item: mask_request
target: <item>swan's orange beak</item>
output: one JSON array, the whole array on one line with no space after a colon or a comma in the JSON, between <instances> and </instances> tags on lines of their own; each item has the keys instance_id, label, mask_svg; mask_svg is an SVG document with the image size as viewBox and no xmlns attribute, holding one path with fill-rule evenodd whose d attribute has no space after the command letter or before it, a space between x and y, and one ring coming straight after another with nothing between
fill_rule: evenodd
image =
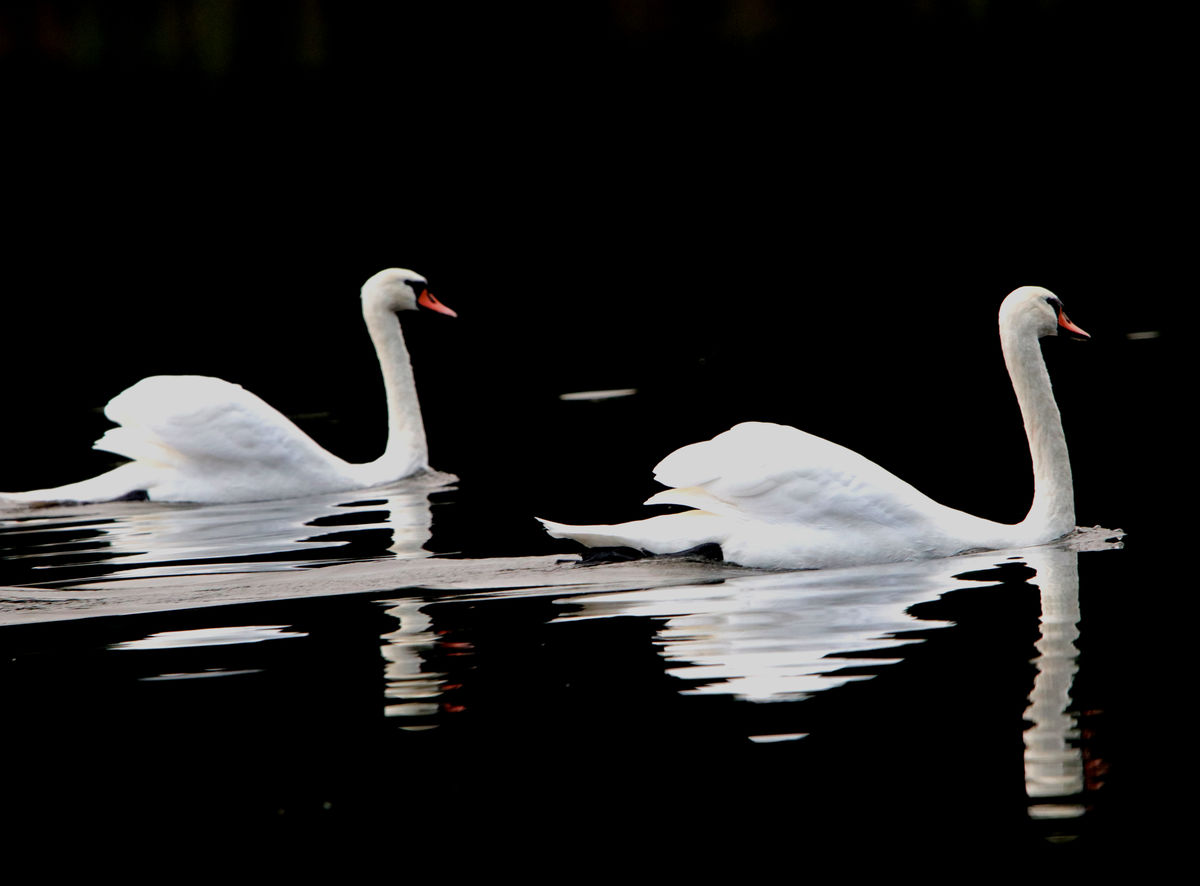
<instances>
[{"instance_id":1,"label":"swan's orange beak","mask_svg":"<svg viewBox=\"0 0 1200 886\"><path fill-rule=\"evenodd\" d=\"M444 305L439 301L427 290L423 289L417 300L419 305L430 310L453 317L457 317L456 312Z\"/></svg>"},{"instance_id":2,"label":"swan's orange beak","mask_svg":"<svg viewBox=\"0 0 1200 886\"><path fill-rule=\"evenodd\" d=\"M1090 339L1090 335L1081 328L1069 320L1064 310L1059 309L1057 318L1058 326L1073 335L1085 339Z\"/></svg>"}]
</instances>

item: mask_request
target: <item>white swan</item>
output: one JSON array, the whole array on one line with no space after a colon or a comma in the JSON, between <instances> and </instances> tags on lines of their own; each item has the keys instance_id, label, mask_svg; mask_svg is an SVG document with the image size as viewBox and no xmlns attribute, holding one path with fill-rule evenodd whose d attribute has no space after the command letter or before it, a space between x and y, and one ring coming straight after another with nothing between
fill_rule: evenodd
<instances>
[{"instance_id":1,"label":"white swan","mask_svg":"<svg viewBox=\"0 0 1200 886\"><path fill-rule=\"evenodd\" d=\"M645 503L683 505L692 510L613 525L574 526L540 520L550 536L574 540L590 547L630 547L652 554L674 553L716 543L726 560L746 566L769 568L818 568L947 556L975 549L1000 549L1046 543L1075 531L1072 477L1062 424L1038 340L1061 329L1085 339L1088 335L1068 319L1057 296L1042 287L1026 286L1011 292L1000 306L999 323L1002 352L1017 396L1030 447L1034 477L1034 499L1026 519L1015 525L1001 524L946 507L854 451L791 427L755 422L740 424L708 441L688 445L668 455L655 468L655 478L669 488L654 495Z\"/></svg>"},{"instance_id":2,"label":"white swan","mask_svg":"<svg viewBox=\"0 0 1200 886\"><path fill-rule=\"evenodd\" d=\"M428 469L427 443L408 352L395 314L420 308L457 316L429 293L425 277L410 270L391 268L373 275L361 288L362 312L382 369L388 413L388 439L384 453L373 462L352 465L322 448L275 408L237 384L206 376L152 376L139 381L106 404L105 415L119 426L108 430L93 446L132 459L100 476L56 488L0 494L0 503L87 502L143 497L158 501L231 502L274 499L379 486Z\"/></svg>"}]
</instances>

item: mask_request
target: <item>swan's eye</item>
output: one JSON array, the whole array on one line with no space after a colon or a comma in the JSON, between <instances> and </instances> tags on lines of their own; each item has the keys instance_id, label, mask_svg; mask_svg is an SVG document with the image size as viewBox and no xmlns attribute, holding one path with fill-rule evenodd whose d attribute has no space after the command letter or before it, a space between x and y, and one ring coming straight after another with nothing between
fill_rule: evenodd
<instances>
[{"instance_id":1,"label":"swan's eye","mask_svg":"<svg viewBox=\"0 0 1200 886\"><path fill-rule=\"evenodd\" d=\"M428 287L427 281L416 279L411 279L403 281L418 295Z\"/></svg>"},{"instance_id":2,"label":"swan's eye","mask_svg":"<svg viewBox=\"0 0 1200 886\"><path fill-rule=\"evenodd\" d=\"M1061 300L1056 296L1048 296L1044 299L1056 312L1060 312L1064 309Z\"/></svg>"}]
</instances>

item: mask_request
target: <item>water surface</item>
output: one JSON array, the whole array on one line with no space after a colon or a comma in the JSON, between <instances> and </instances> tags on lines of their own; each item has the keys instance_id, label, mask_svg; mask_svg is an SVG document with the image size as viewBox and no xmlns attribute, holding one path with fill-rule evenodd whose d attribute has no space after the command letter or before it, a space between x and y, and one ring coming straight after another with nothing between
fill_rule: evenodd
<instances>
[{"instance_id":1,"label":"water surface","mask_svg":"<svg viewBox=\"0 0 1200 886\"><path fill-rule=\"evenodd\" d=\"M968 846L1019 853L1092 851L1129 812L1109 796L1104 728L1105 687L1088 683L1086 574L1102 587L1106 566L1128 556L1099 533L1073 544L856 569L777 573L697 564L582 568L556 557L526 557L527 570L502 573L497 561L430 552L434 507L454 508L454 488L400 488L362 495L239 506L184 507L131 503L6 514L0 527L8 580L0 636L9 720L4 753L12 761L34 747L43 761L20 805L33 816L59 806L117 810L131 820L234 821L281 829L354 823L394 828L431 845L515 837L527 828L556 830L543 850L557 856L579 841L604 845L650 839L698 865L692 844L704 834L739 852L784 852L802 829L812 839L912 841L945 851ZM56 600L158 587L187 581L172 607L105 617L67 618ZM289 580L279 572L322 579L301 598L220 597L238 584ZM460 580L424 586L405 582L423 562L461 572ZM370 567L365 583L345 583Z\"/></svg>"}]
</instances>

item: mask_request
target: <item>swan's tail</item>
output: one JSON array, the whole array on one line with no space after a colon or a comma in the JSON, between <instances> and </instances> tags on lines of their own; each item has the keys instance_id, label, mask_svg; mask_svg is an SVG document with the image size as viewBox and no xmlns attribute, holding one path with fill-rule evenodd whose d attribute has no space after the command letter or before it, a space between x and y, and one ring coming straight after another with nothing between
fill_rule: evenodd
<instances>
[{"instance_id":1,"label":"swan's tail","mask_svg":"<svg viewBox=\"0 0 1200 886\"><path fill-rule=\"evenodd\" d=\"M587 547L629 547L655 554L670 554L695 548L705 544L721 543L724 535L720 521L714 514L700 511L689 511L616 524L570 525L537 518L547 533L552 537L573 540Z\"/></svg>"},{"instance_id":2,"label":"swan's tail","mask_svg":"<svg viewBox=\"0 0 1200 886\"><path fill-rule=\"evenodd\" d=\"M0 504L41 505L72 503L84 503L133 499L145 495L147 484L140 465L136 463L127 463L92 478L58 487L10 493L0 492Z\"/></svg>"}]
</instances>

